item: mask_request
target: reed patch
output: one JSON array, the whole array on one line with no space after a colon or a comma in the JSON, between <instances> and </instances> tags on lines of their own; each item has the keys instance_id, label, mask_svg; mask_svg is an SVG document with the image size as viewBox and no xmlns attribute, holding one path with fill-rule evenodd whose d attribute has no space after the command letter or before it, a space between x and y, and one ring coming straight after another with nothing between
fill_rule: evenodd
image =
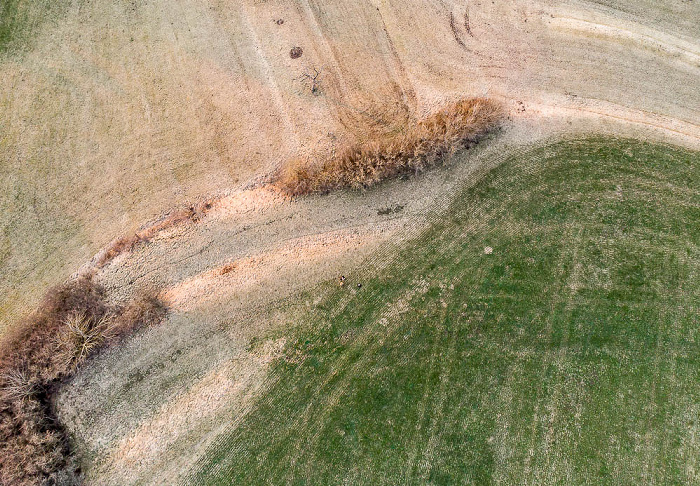
<instances>
[{"instance_id":1,"label":"reed patch","mask_svg":"<svg viewBox=\"0 0 700 486\"><path fill-rule=\"evenodd\" d=\"M498 102L485 98L471 98L456 102L431 115L400 133L377 135L369 140L346 147L336 155L322 161L292 160L279 174L275 184L288 195L297 196L315 193L323 193L342 188L363 188L400 175L420 172L443 161L447 155L475 144L487 134L499 126L504 116L504 109Z\"/></svg>"}]
</instances>

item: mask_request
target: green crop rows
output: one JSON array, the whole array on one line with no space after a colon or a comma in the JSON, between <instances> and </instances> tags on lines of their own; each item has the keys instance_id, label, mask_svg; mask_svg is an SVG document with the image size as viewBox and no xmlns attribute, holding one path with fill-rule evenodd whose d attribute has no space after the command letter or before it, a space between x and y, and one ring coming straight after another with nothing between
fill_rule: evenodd
<instances>
[{"instance_id":1,"label":"green crop rows","mask_svg":"<svg viewBox=\"0 0 700 486\"><path fill-rule=\"evenodd\" d=\"M273 367L267 388L250 412L210 450L189 477L190 484L676 484L700 482L700 345L698 307L700 300L700 156L695 152L627 140L596 138L555 143L512 158L471 188L463 191L429 229L402 247L390 265L365 280L362 288L337 288L311 311L295 316L285 356Z\"/></svg>"}]
</instances>

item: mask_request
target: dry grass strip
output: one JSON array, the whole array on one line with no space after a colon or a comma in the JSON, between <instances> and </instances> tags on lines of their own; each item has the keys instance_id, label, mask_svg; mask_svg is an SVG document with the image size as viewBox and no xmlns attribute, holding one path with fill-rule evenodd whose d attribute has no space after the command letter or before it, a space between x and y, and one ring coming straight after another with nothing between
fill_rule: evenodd
<instances>
[{"instance_id":1,"label":"dry grass strip","mask_svg":"<svg viewBox=\"0 0 700 486\"><path fill-rule=\"evenodd\" d=\"M303 160L295 160L282 170L275 184L288 195L297 196L315 193L325 193L336 189L369 187L382 181L405 173L417 173L444 160L447 155L474 144L499 126L504 117L504 111L500 103L486 98L472 98L455 102L396 135L382 135L366 142L348 147L335 156L322 161L310 162Z\"/></svg>"}]
</instances>

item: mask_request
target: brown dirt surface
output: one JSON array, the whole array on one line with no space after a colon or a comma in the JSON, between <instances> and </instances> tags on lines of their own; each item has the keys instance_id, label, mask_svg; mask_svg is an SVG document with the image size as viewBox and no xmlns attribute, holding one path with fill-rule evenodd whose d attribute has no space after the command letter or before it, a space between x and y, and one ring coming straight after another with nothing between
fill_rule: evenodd
<instances>
[{"instance_id":1,"label":"brown dirt surface","mask_svg":"<svg viewBox=\"0 0 700 486\"><path fill-rule=\"evenodd\" d=\"M100 247L174 206L241 186L293 156L322 153L375 132L392 131L413 116L429 113L448 100L484 94L523 104L524 116L555 110L659 126L694 141L698 135L698 3L678 0L663 3L646 0L561 2L521 0L510 2L337 2L329 5L312 1L253 2L156 2L117 5L101 0L64 9L56 21L40 22L41 7L29 12L35 25L27 49L0 58L0 167L1 234L0 239L0 319L4 328L34 307L47 285L56 284ZM316 96L299 77L315 66L323 72L321 95ZM304 45L303 63L289 58L289 46Z\"/></svg>"}]
</instances>

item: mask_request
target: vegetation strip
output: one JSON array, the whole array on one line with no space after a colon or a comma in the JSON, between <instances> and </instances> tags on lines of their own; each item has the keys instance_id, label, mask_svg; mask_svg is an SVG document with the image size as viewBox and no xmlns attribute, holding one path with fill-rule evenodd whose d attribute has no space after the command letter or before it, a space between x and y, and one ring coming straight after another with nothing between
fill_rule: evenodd
<instances>
[{"instance_id":1,"label":"vegetation strip","mask_svg":"<svg viewBox=\"0 0 700 486\"><path fill-rule=\"evenodd\" d=\"M115 308L106 303L104 291L88 277L72 281L49 291L39 309L25 322L4 338L0 348L0 484L7 485L62 484L79 482L80 472L74 463L65 431L57 419L52 402L53 394L60 383L70 378L79 366L99 350L116 343L139 328L159 322L164 316L165 308L156 297L148 295L141 296L122 308Z\"/></svg>"},{"instance_id":2,"label":"vegetation strip","mask_svg":"<svg viewBox=\"0 0 700 486\"><path fill-rule=\"evenodd\" d=\"M292 161L281 172L275 184L286 193L293 196L315 193L324 193L343 188L360 188L372 186L384 180L404 174L417 173L444 160L446 155L473 145L499 126L504 116L503 107L496 101L485 98L470 98L453 103L412 126L407 126L401 134L382 135L346 148L337 155L326 160L309 162L301 159Z\"/></svg>"}]
</instances>

